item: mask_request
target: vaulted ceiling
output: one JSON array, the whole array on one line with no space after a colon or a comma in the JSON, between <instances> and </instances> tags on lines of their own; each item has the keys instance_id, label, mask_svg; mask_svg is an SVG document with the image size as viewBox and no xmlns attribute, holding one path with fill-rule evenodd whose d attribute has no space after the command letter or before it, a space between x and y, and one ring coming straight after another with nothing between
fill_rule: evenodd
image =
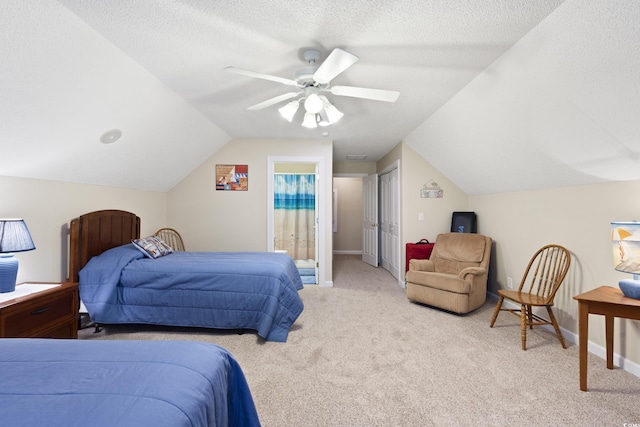
<instances>
[{"instance_id":1,"label":"vaulted ceiling","mask_svg":"<svg viewBox=\"0 0 640 427\"><path fill-rule=\"evenodd\" d=\"M286 139L331 138L334 142L334 161L345 161L347 155L365 155L374 162L403 140L469 195L640 177L637 172L613 175L602 172L601 158L613 139L617 143L613 157L638 154L638 124L630 124L627 116L638 114L639 7L620 0L460 0L385 1L381 0L250 1L174 0L58 0L11 0L0 2L0 89L0 147L0 175L27 177L167 191L226 143L235 138ZM276 82L224 72L225 67L232 66L291 79L305 63L301 52L310 46L321 51L320 62L336 47L357 55L359 60L333 80L331 84L393 90L401 93L396 103L327 95L344 116L341 121L327 128L305 129L299 115L289 124L276 111L285 102L254 112L246 108L291 90ZM122 137L113 144L100 144L99 137L109 129L121 129ZM621 159L608 159L615 170Z\"/></svg>"}]
</instances>

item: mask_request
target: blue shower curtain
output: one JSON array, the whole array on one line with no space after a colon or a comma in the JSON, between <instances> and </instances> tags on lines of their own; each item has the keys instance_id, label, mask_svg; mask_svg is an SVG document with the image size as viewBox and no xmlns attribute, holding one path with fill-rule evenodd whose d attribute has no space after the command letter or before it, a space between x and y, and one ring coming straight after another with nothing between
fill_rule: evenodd
<instances>
[{"instance_id":1,"label":"blue shower curtain","mask_svg":"<svg viewBox=\"0 0 640 427\"><path fill-rule=\"evenodd\" d=\"M275 223L274 230L276 250L285 250L292 258L302 260L315 259L315 174L281 174L274 174L274 211Z\"/></svg>"}]
</instances>

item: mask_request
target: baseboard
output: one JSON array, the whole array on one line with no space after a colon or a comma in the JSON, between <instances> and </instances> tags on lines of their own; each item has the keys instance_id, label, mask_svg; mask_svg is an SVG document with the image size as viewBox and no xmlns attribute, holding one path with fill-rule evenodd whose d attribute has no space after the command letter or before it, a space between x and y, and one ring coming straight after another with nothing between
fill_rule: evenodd
<instances>
[{"instance_id":1,"label":"baseboard","mask_svg":"<svg viewBox=\"0 0 640 427\"><path fill-rule=\"evenodd\" d=\"M640 378L640 365L625 358L614 352L614 365ZM591 341L588 341L588 352L602 359L606 364L606 348L596 344ZM564 339L576 345L579 345L579 338L578 334L561 327L560 328ZM503 302L503 307L508 308L518 309L521 307L506 299ZM487 295L489 299L497 302L498 296L488 291ZM551 325L543 325L540 327L544 328L555 335L555 331Z\"/></svg>"},{"instance_id":2,"label":"baseboard","mask_svg":"<svg viewBox=\"0 0 640 427\"><path fill-rule=\"evenodd\" d=\"M360 250L335 250L334 249L333 254L357 255L362 255L362 251Z\"/></svg>"}]
</instances>

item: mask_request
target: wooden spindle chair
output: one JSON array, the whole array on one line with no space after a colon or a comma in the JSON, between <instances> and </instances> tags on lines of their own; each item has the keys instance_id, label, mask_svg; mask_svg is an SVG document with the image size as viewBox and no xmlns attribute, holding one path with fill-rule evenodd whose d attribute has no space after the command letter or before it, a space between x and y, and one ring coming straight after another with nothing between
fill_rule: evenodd
<instances>
[{"instance_id":1,"label":"wooden spindle chair","mask_svg":"<svg viewBox=\"0 0 640 427\"><path fill-rule=\"evenodd\" d=\"M519 286L518 290L498 290L499 298L489 327L493 327L500 311L508 311L521 318L521 332L522 350L526 350L526 333L527 325L531 330L534 325L553 325L557 336L563 348L567 349L559 327L551 308L554 303L554 298L569 269L571 258L569 251L564 247L557 245L547 245L538 250L531 259ZM549 321L533 313L533 307L545 307L548 313ZM501 308L505 298L520 305L519 309Z\"/></svg>"},{"instance_id":2,"label":"wooden spindle chair","mask_svg":"<svg viewBox=\"0 0 640 427\"><path fill-rule=\"evenodd\" d=\"M169 228L161 228L154 234L161 239L175 251L185 251L185 247L181 236L175 229Z\"/></svg>"}]
</instances>

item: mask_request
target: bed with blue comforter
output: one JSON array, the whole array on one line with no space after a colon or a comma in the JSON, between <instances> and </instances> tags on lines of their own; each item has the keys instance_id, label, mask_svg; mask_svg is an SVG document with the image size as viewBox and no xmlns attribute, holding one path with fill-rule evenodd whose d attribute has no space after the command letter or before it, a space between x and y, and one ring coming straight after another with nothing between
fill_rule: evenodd
<instances>
[{"instance_id":1,"label":"bed with blue comforter","mask_svg":"<svg viewBox=\"0 0 640 427\"><path fill-rule=\"evenodd\" d=\"M293 259L286 254L262 252L174 252L155 259L146 257L132 243L112 248L90 259L79 273L80 297L93 321L102 324L115 324L130 323L227 329L249 329L257 331L258 335L266 340L285 342L291 327L303 310L303 303L298 293L304 287Z\"/></svg>"},{"instance_id":2,"label":"bed with blue comforter","mask_svg":"<svg viewBox=\"0 0 640 427\"><path fill-rule=\"evenodd\" d=\"M211 344L188 341L98 341L0 338L0 424L4 426L91 427L129 426L133 427L260 426L259 420L251 393L242 370L231 354L221 347Z\"/></svg>"}]
</instances>

